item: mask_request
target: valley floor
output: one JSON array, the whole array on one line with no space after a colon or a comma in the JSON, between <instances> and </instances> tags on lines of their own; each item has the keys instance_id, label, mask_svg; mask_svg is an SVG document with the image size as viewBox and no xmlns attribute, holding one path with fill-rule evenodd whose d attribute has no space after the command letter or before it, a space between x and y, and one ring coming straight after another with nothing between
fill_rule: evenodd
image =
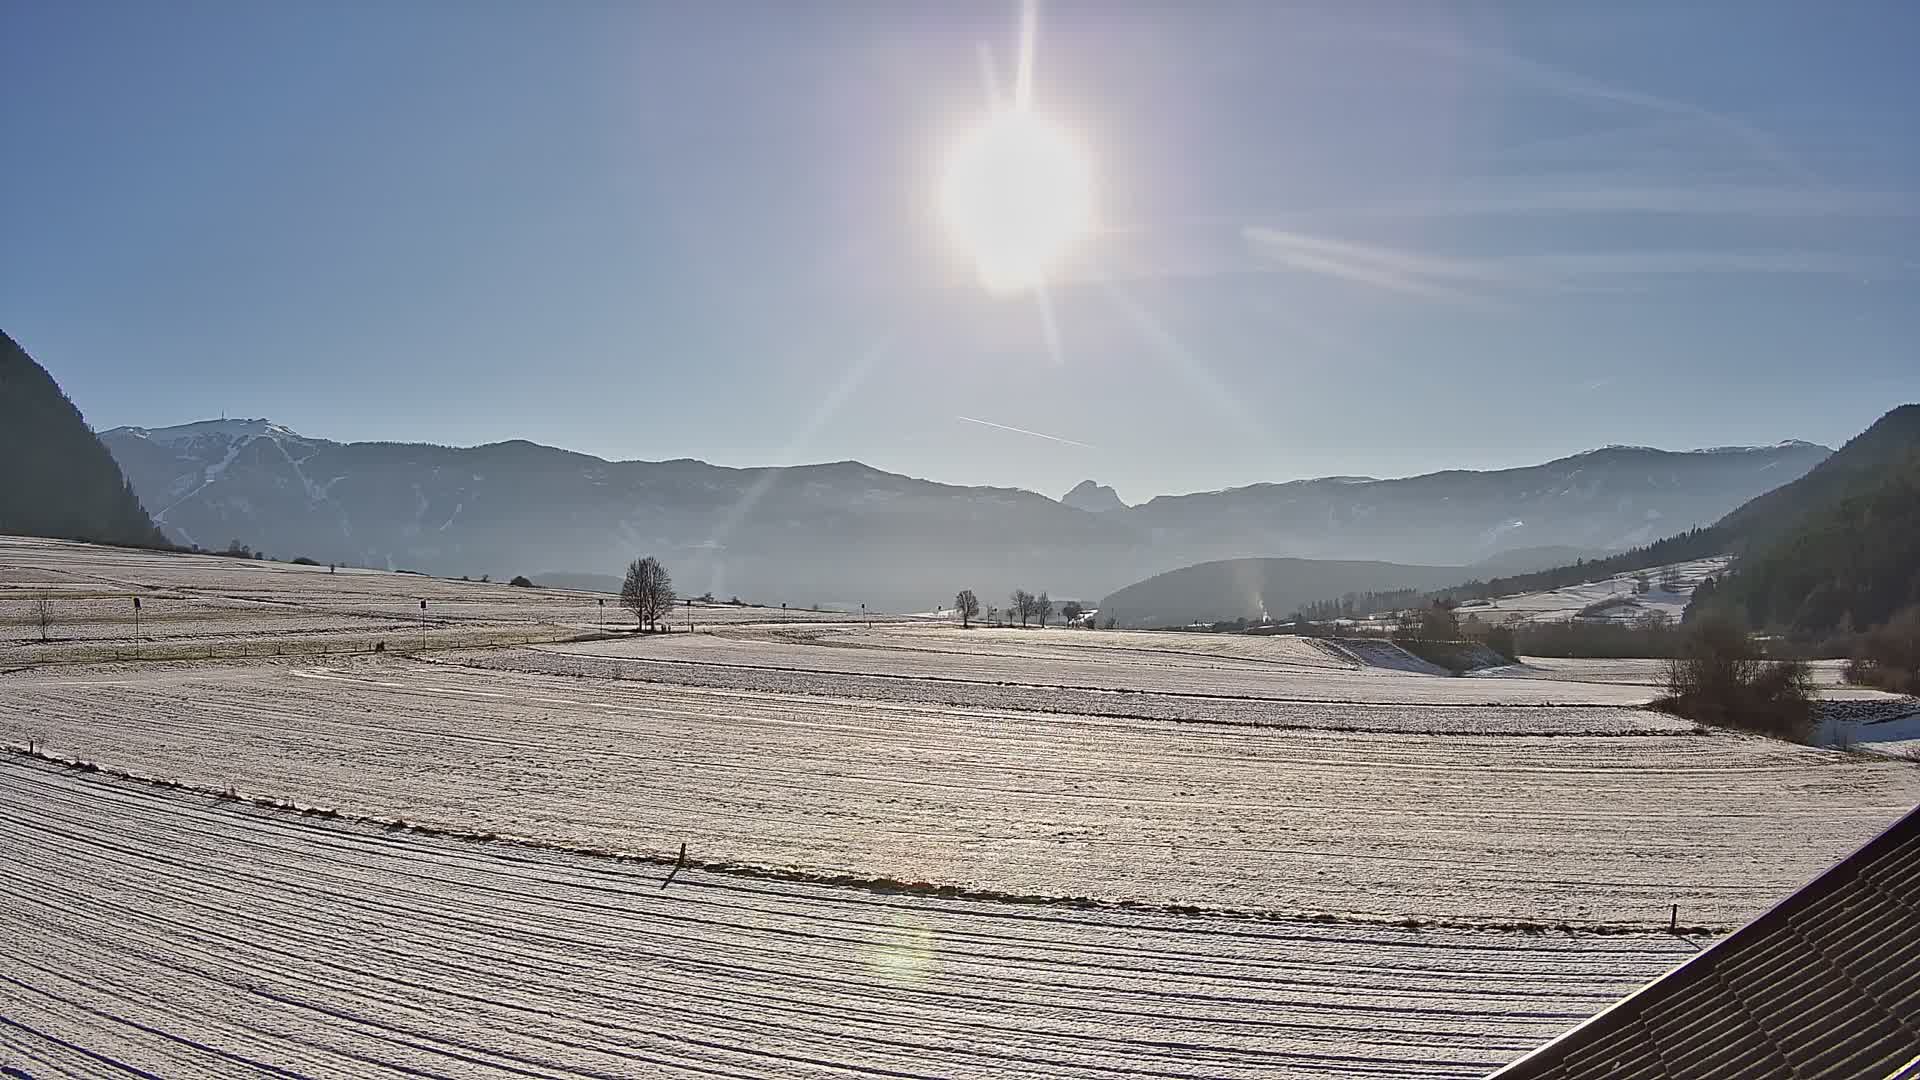
<instances>
[{"instance_id":1,"label":"valley floor","mask_svg":"<svg viewBox=\"0 0 1920 1080\"><path fill-rule=\"evenodd\" d=\"M1653 695L1634 662L1544 663L1496 677L1453 679L1377 669L1301 638L956 628L918 619L865 623L749 608L713 612L712 632L590 640L599 604L576 594L0 540L0 607L32 613L34 592L144 589L150 608L197 604L170 632L186 641L361 633L349 619L401 619L412 586L459 631L529 635L546 644L355 655L128 661L50 652L16 622L17 661L0 664L0 802L0 1064L34 1076L1053 1076L1475 1076L1574 1024L1786 894L1920 801L1920 768L1901 762L1715 732L1636 707ZM134 644L128 617L104 610L81 638L112 650ZM1689 939L1664 933L1674 904ZM684 843L690 863L661 888Z\"/></svg>"}]
</instances>

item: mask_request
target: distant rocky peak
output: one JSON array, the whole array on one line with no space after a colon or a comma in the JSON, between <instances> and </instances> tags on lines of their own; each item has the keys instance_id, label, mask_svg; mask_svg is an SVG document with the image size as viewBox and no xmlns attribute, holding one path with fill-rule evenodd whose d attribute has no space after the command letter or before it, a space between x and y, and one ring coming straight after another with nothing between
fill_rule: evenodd
<instances>
[{"instance_id":1,"label":"distant rocky peak","mask_svg":"<svg viewBox=\"0 0 1920 1080\"><path fill-rule=\"evenodd\" d=\"M1100 485L1090 479L1079 483L1060 500L1064 505L1087 512L1100 513L1127 509L1126 505L1111 486Z\"/></svg>"}]
</instances>

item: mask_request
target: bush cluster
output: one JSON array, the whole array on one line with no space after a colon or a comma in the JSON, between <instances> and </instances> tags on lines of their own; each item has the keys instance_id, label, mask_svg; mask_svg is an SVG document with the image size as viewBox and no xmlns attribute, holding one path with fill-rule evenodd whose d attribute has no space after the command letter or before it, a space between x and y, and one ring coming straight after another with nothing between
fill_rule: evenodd
<instances>
[{"instance_id":1,"label":"bush cluster","mask_svg":"<svg viewBox=\"0 0 1920 1080\"><path fill-rule=\"evenodd\" d=\"M1678 655L1669 661L1667 675L1668 697L1656 704L1666 711L1710 725L1739 728L1804 742L1813 729L1813 687L1809 665L1797 659L1764 660L1757 644L1735 617L1719 612L1697 619L1682 631Z\"/></svg>"}]
</instances>

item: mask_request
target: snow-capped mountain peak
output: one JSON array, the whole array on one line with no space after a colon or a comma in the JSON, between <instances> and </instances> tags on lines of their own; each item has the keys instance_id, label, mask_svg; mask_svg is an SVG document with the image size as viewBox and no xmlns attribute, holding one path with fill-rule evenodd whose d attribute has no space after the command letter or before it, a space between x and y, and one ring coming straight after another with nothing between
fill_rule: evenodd
<instances>
[{"instance_id":1,"label":"snow-capped mountain peak","mask_svg":"<svg viewBox=\"0 0 1920 1080\"><path fill-rule=\"evenodd\" d=\"M224 418L156 428L124 427L114 429L106 434L122 434L156 443L171 444L206 438L216 438L231 442L253 437L267 437L302 440L303 436L289 428L264 418L246 419L229 419Z\"/></svg>"}]
</instances>

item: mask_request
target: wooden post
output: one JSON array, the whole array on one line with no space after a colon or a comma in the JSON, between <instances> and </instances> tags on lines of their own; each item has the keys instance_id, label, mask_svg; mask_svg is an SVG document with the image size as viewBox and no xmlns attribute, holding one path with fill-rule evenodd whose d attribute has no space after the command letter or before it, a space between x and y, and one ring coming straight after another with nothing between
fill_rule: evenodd
<instances>
[{"instance_id":1,"label":"wooden post","mask_svg":"<svg viewBox=\"0 0 1920 1080\"><path fill-rule=\"evenodd\" d=\"M1670 933L1677 933L1677 903L1672 905L1670 917Z\"/></svg>"},{"instance_id":2,"label":"wooden post","mask_svg":"<svg viewBox=\"0 0 1920 1080\"><path fill-rule=\"evenodd\" d=\"M664 890L674 879L687 862L687 846L684 841L681 846L678 858L665 880L661 884L660 888Z\"/></svg>"}]
</instances>

